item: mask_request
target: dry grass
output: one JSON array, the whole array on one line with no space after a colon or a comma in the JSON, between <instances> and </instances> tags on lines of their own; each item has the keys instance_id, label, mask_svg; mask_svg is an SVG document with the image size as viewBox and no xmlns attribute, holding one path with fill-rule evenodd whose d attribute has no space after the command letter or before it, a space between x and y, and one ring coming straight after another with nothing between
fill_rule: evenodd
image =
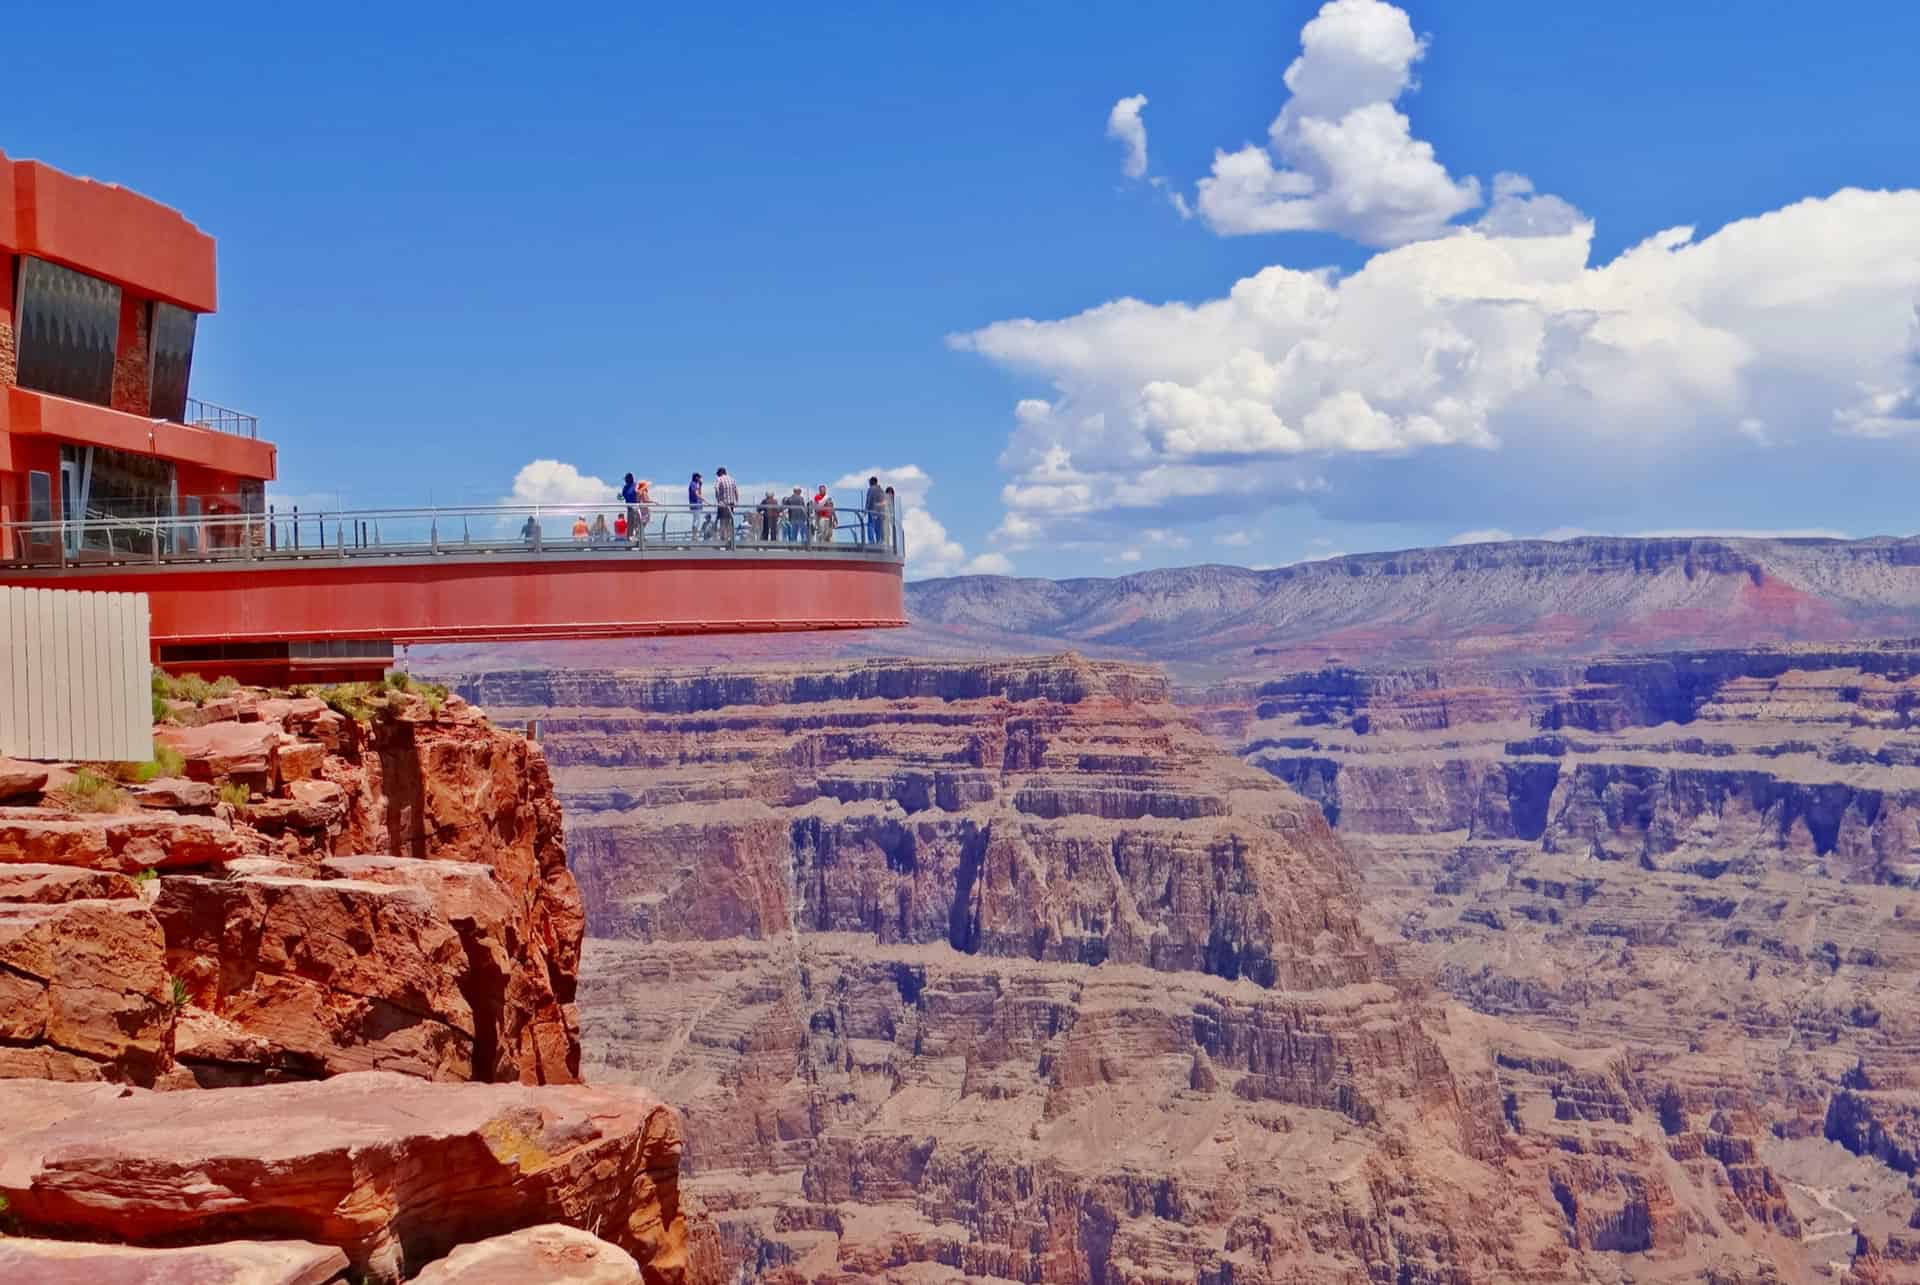
<instances>
[{"instance_id":1,"label":"dry grass","mask_svg":"<svg viewBox=\"0 0 1920 1285\"><path fill-rule=\"evenodd\" d=\"M71 811L89 813L108 813L117 811L125 804L125 796L114 780L82 767L75 774L72 780L58 790L54 795L64 807Z\"/></svg>"}]
</instances>

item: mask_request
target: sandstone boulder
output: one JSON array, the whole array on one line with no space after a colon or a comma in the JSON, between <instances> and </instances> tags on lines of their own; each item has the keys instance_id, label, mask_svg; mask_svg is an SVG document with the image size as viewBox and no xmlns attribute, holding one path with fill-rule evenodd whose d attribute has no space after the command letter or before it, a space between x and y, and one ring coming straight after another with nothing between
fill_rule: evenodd
<instances>
[{"instance_id":1,"label":"sandstone boulder","mask_svg":"<svg viewBox=\"0 0 1920 1285\"><path fill-rule=\"evenodd\" d=\"M0 1280L33 1285L323 1285L344 1279L349 1263L338 1248L295 1241L231 1241L185 1248L153 1249L94 1243L77 1243L25 1238L0 1238Z\"/></svg>"},{"instance_id":2,"label":"sandstone boulder","mask_svg":"<svg viewBox=\"0 0 1920 1285\"><path fill-rule=\"evenodd\" d=\"M10 800L39 794L48 783L48 771L44 766L7 758L0 758L0 800Z\"/></svg>"},{"instance_id":3,"label":"sandstone boulder","mask_svg":"<svg viewBox=\"0 0 1920 1285\"><path fill-rule=\"evenodd\" d=\"M688 1221L679 1188L680 1126L675 1113L643 1090L495 1085L432 1085L399 1074L362 1072L309 1083L171 1093L0 1081L0 1193L23 1228L35 1234L156 1244L249 1237L302 1239L343 1249L354 1271L378 1282L399 1281L461 1244L509 1229L558 1221L591 1226L637 1261L649 1285L689 1282Z\"/></svg>"},{"instance_id":4,"label":"sandstone boulder","mask_svg":"<svg viewBox=\"0 0 1920 1285\"><path fill-rule=\"evenodd\" d=\"M165 943L152 912L139 899L0 902L0 1075L41 1076L54 1079L118 1079L151 1084L169 1062L173 1011L165 961Z\"/></svg>"},{"instance_id":5,"label":"sandstone boulder","mask_svg":"<svg viewBox=\"0 0 1920 1285\"><path fill-rule=\"evenodd\" d=\"M156 729L155 739L184 756L189 777L201 781L238 777L264 781L270 775L275 748L283 735L278 724L265 722L246 723L209 720L195 726L164 726ZM210 706L200 711L203 715Z\"/></svg>"},{"instance_id":6,"label":"sandstone boulder","mask_svg":"<svg viewBox=\"0 0 1920 1285\"><path fill-rule=\"evenodd\" d=\"M640 1285L644 1277L632 1256L586 1231L560 1224L544 1224L460 1247L413 1278L415 1285L524 1285L533 1281L555 1285Z\"/></svg>"},{"instance_id":7,"label":"sandstone boulder","mask_svg":"<svg viewBox=\"0 0 1920 1285\"><path fill-rule=\"evenodd\" d=\"M49 903L88 899L133 899L139 894L135 882L125 874L63 866L32 863L0 864L0 903Z\"/></svg>"},{"instance_id":8,"label":"sandstone boulder","mask_svg":"<svg viewBox=\"0 0 1920 1285\"><path fill-rule=\"evenodd\" d=\"M401 1071L429 1079L472 1079L475 1017L465 989L505 989L503 974L473 980L460 938L425 890L364 881L249 874L238 878L162 877L154 912L165 935L167 959L195 1006L225 1020L233 1037L208 1042L202 1025L180 1043L176 1055L187 1065L210 1064L210 1083L231 1083L257 1055L264 1071L312 1075L376 1069Z\"/></svg>"}]
</instances>

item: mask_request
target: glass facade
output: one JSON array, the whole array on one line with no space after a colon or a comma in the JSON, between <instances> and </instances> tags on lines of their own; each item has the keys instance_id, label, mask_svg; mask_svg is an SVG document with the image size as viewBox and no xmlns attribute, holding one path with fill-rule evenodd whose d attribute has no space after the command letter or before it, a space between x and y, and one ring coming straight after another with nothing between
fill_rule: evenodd
<instances>
[{"instance_id":1,"label":"glass facade","mask_svg":"<svg viewBox=\"0 0 1920 1285\"><path fill-rule=\"evenodd\" d=\"M116 554L153 554L155 539L166 540L171 527L152 520L170 518L174 512L175 476L173 463L164 459L105 448L62 445L62 484L70 484L76 492L63 521L81 518L124 520L125 524L88 529L83 540L72 541L79 549Z\"/></svg>"},{"instance_id":2,"label":"glass facade","mask_svg":"<svg viewBox=\"0 0 1920 1285\"><path fill-rule=\"evenodd\" d=\"M168 303L156 302L152 306L151 343L151 395L150 412L153 417L178 422L185 422L190 374L197 323L196 314Z\"/></svg>"},{"instance_id":3,"label":"glass facade","mask_svg":"<svg viewBox=\"0 0 1920 1285\"><path fill-rule=\"evenodd\" d=\"M101 405L111 404L121 301L120 287L76 271L29 256L19 259L16 323L16 380L21 387Z\"/></svg>"}]
</instances>

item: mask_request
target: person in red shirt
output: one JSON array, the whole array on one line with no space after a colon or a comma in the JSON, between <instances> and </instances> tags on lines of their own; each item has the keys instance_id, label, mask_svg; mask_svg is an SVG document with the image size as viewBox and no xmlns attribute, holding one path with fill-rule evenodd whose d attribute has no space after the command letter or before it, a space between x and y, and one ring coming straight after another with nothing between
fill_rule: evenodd
<instances>
[{"instance_id":1,"label":"person in red shirt","mask_svg":"<svg viewBox=\"0 0 1920 1285\"><path fill-rule=\"evenodd\" d=\"M823 483L815 496L814 507L816 523L816 540L823 543L833 542L835 527L835 512L833 503Z\"/></svg>"}]
</instances>

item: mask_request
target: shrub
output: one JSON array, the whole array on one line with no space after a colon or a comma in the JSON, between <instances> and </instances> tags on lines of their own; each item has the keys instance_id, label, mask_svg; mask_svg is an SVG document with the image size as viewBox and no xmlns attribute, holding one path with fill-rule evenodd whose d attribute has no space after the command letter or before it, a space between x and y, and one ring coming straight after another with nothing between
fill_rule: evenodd
<instances>
[{"instance_id":1,"label":"shrub","mask_svg":"<svg viewBox=\"0 0 1920 1285\"><path fill-rule=\"evenodd\" d=\"M185 757L174 748L155 742L152 759L142 763L115 765L114 774L121 781L145 783L161 777L179 776L185 769Z\"/></svg>"},{"instance_id":2,"label":"shrub","mask_svg":"<svg viewBox=\"0 0 1920 1285\"><path fill-rule=\"evenodd\" d=\"M384 679L385 684L389 689L401 692L410 690L412 683L411 675L404 670L393 670L387 672Z\"/></svg>"},{"instance_id":3,"label":"shrub","mask_svg":"<svg viewBox=\"0 0 1920 1285\"><path fill-rule=\"evenodd\" d=\"M295 689L299 695L320 699L331 709L345 717L357 722L369 722L376 712L369 699L376 686L372 683L358 682L322 686L310 685Z\"/></svg>"},{"instance_id":4,"label":"shrub","mask_svg":"<svg viewBox=\"0 0 1920 1285\"><path fill-rule=\"evenodd\" d=\"M152 867L148 867L132 876L132 881L138 884L148 883L158 878L158 871Z\"/></svg>"},{"instance_id":5,"label":"shrub","mask_svg":"<svg viewBox=\"0 0 1920 1285\"><path fill-rule=\"evenodd\" d=\"M157 669L154 673L153 688L155 696L190 702L197 706L204 705L208 700L229 695L238 689L239 683L232 676L222 676L210 682L197 673L171 675Z\"/></svg>"},{"instance_id":6,"label":"shrub","mask_svg":"<svg viewBox=\"0 0 1920 1285\"><path fill-rule=\"evenodd\" d=\"M124 796L115 781L86 768L80 768L75 774L72 780L58 791L56 796L68 810L79 812L115 812L124 804Z\"/></svg>"},{"instance_id":7,"label":"shrub","mask_svg":"<svg viewBox=\"0 0 1920 1285\"><path fill-rule=\"evenodd\" d=\"M189 999L188 989L183 979L174 975L170 978L171 988L171 1003L176 1008L184 1007Z\"/></svg>"},{"instance_id":8,"label":"shrub","mask_svg":"<svg viewBox=\"0 0 1920 1285\"><path fill-rule=\"evenodd\" d=\"M244 811L249 805L251 793L245 784L233 781L221 783L218 792L219 799L238 810Z\"/></svg>"}]
</instances>

